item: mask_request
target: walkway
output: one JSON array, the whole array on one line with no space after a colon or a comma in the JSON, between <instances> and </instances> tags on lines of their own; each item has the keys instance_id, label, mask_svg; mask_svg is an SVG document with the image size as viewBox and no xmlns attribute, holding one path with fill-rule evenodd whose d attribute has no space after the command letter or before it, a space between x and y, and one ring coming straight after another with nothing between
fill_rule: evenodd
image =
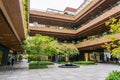
<instances>
[{"instance_id":1,"label":"walkway","mask_svg":"<svg viewBox=\"0 0 120 80\"><path fill-rule=\"evenodd\" d=\"M15 64L14 67L4 67L4 70L3 68L1 69L0 67L0 80L105 80L105 79L109 72L111 72L113 70L119 70L120 72L120 66L111 64L101 64L89 66L80 66L80 68L60 68L56 67L59 65L56 64L51 66L50 65L48 69L37 69L31 70L27 69L27 63L28 62L24 61L23 62Z\"/></svg>"}]
</instances>

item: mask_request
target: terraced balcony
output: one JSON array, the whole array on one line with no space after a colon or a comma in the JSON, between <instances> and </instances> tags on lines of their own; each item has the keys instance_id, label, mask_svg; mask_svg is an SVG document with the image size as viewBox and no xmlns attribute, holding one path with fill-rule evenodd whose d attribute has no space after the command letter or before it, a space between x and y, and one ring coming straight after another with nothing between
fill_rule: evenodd
<instances>
[{"instance_id":1,"label":"terraced balcony","mask_svg":"<svg viewBox=\"0 0 120 80\"><path fill-rule=\"evenodd\" d=\"M61 34L63 33L64 34L65 32L66 36L66 37L70 35L67 34L73 33L72 36L73 34L75 39L76 38L85 37L89 35L90 36L98 34L100 34L109 30L109 28L104 25L106 24L104 24L108 19L112 17L119 18L120 18L120 5L118 4L116 5L113 7L112 7L106 11L102 14L97 17L96 17L88 23L85 24L80 27L76 30L77 29L63 27L55 26L49 27L51 26L47 27L46 26L48 25L41 25L29 26L30 34L31 35L32 33L32 35L35 33L39 33L45 35L51 35L51 36L54 34L47 34L50 33L54 33L56 36L57 37L59 36L58 32L62 33ZM54 28L55 29L50 29L50 28ZM35 28L33 27L37 27L37 29ZM42 27L43 26L45 27ZM34 33L33 32L34 30Z\"/></svg>"},{"instance_id":2,"label":"terraced balcony","mask_svg":"<svg viewBox=\"0 0 120 80\"><path fill-rule=\"evenodd\" d=\"M91 1L90 4L83 9L78 13L79 14L73 17L72 15L72 17L68 16L63 16L56 14L51 14L44 12L42 12L34 10L30 10L30 23L37 22L40 24L50 25L57 26L70 27L74 27L78 28L85 24L90 22L92 20L105 12L111 8L114 7L119 4L119 1L117 0L112 1L104 0L100 1L102 0L94 0L96 1Z\"/></svg>"},{"instance_id":3,"label":"terraced balcony","mask_svg":"<svg viewBox=\"0 0 120 80\"><path fill-rule=\"evenodd\" d=\"M111 39L105 36L101 36L103 37L92 39L94 40L89 40L89 39L79 43L80 44L76 44L76 47L80 50L92 50L102 48L102 46L104 43L111 42ZM116 40L120 40L120 33L118 34L110 34L114 36Z\"/></svg>"}]
</instances>

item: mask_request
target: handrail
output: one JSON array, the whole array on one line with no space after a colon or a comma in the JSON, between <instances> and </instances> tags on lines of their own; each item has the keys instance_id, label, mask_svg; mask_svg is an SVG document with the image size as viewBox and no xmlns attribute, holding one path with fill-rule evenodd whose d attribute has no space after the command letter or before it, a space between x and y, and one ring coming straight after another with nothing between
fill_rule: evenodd
<instances>
[{"instance_id":1,"label":"handrail","mask_svg":"<svg viewBox=\"0 0 120 80\"><path fill-rule=\"evenodd\" d=\"M42 12L52 14L57 14L67 16L75 16L72 14L67 14L67 13L63 11L64 12L60 11L52 11L39 9L33 8L29 9L32 10L33 10Z\"/></svg>"},{"instance_id":2,"label":"handrail","mask_svg":"<svg viewBox=\"0 0 120 80\"><path fill-rule=\"evenodd\" d=\"M70 30L76 30L72 28L68 28L60 26L55 26L49 25L39 24L36 22L32 23L29 23L29 26L33 27L37 26L35 27L46 28L57 29L61 30L65 29Z\"/></svg>"},{"instance_id":3,"label":"handrail","mask_svg":"<svg viewBox=\"0 0 120 80\"><path fill-rule=\"evenodd\" d=\"M77 29L84 25L88 23L94 19L95 19L103 14L108 11L112 9L112 8L117 6L120 5L120 1L117 2L117 3L110 7L104 10L100 13L89 19L85 22L77 27L76 26Z\"/></svg>"},{"instance_id":4,"label":"handrail","mask_svg":"<svg viewBox=\"0 0 120 80\"><path fill-rule=\"evenodd\" d=\"M71 16L75 16L76 15L83 9L91 2L94 0L86 0L83 5L80 6L75 13L70 13L63 11L53 9L49 8L46 10L39 9L35 8L30 8L30 10L37 10L37 11L49 13L54 14L58 14Z\"/></svg>"},{"instance_id":5,"label":"handrail","mask_svg":"<svg viewBox=\"0 0 120 80\"><path fill-rule=\"evenodd\" d=\"M60 29L63 29L76 30L80 28L80 27L85 25L94 19L98 18L100 16L106 12L119 5L120 5L120 1L117 2L117 3L110 7L106 9L102 12L97 15L94 15L96 16L90 19L85 22L84 23L84 24L79 25L81 26L75 27L69 28L71 27L68 28L60 26L54 26L50 25L45 25L43 26L43 24L35 24L35 26L40 27L41 26L42 28L42 26L45 27L50 28L59 29L59 28L60 27ZM34 24L33 22L32 24ZM51 26L52 26L52 27L51 28Z\"/></svg>"}]
</instances>

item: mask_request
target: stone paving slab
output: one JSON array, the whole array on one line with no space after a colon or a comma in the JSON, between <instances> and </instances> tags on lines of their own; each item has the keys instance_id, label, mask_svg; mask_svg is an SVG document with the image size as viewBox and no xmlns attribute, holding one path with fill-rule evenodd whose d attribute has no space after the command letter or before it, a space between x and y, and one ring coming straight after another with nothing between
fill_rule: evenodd
<instances>
[{"instance_id":1,"label":"stone paving slab","mask_svg":"<svg viewBox=\"0 0 120 80\"><path fill-rule=\"evenodd\" d=\"M48 69L35 69L29 70L28 67L28 63L25 61L21 62L20 62L16 64L12 67L13 66L9 67L6 67L0 68L0 80L105 80L106 76L113 70L119 70L120 72L120 66L112 64L100 64L96 65L84 66L80 66L80 68L58 68L58 64L52 65L52 66L50 65Z\"/></svg>"}]
</instances>

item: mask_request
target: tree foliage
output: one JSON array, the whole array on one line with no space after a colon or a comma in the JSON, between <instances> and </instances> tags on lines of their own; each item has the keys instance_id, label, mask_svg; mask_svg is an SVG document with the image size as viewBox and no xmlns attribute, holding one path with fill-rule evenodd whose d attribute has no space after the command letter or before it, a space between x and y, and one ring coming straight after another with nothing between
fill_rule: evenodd
<instances>
[{"instance_id":1,"label":"tree foliage","mask_svg":"<svg viewBox=\"0 0 120 80\"><path fill-rule=\"evenodd\" d=\"M33 37L28 37L24 42L23 47L26 51L27 50L28 53L30 57L32 56L34 58L38 58L36 57L40 58L38 57L49 56L54 54L58 51L57 50L55 46L57 42L56 40L55 40L51 37L46 36L42 36L38 34L37 34Z\"/></svg>"},{"instance_id":2,"label":"tree foliage","mask_svg":"<svg viewBox=\"0 0 120 80\"><path fill-rule=\"evenodd\" d=\"M77 48L72 44L63 43L59 43L51 37L46 36L42 36L38 34L33 37L28 37L24 42L23 47L26 51L27 49L27 51L29 55L30 60L32 58L37 60L41 57L47 56L51 56L55 54L59 54L63 56L69 56L67 57L78 54L79 52Z\"/></svg>"},{"instance_id":3,"label":"tree foliage","mask_svg":"<svg viewBox=\"0 0 120 80\"><path fill-rule=\"evenodd\" d=\"M72 44L64 43L59 43L58 47L57 47L60 53L64 55L71 56L75 55L79 53L78 49Z\"/></svg>"},{"instance_id":4,"label":"tree foliage","mask_svg":"<svg viewBox=\"0 0 120 80\"><path fill-rule=\"evenodd\" d=\"M65 57L66 57L70 58L68 57L79 54L79 52L77 48L72 44L68 43L70 44L66 43L59 43L57 46L57 48L60 56L61 55Z\"/></svg>"},{"instance_id":5,"label":"tree foliage","mask_svg":"<svg viewBox=\"0 0 120 80\"><path fill-rule=\"evenodd\" d=\"M115 36L113 35L116 34L120 33L120 19L111 18L111 19L104 24L109 27L110 27L110 32L112 32L112 35L107 35L107 38L111 39L111 42L107 43L104 44L104 46L107 50L111 51L110 50L112 51L112 56L119 58L120 58L120 40L116 40Z\"/></svg>"},{"instance_id":6,"label":"tree foliage","mask_svg":"<svg viewBox=\"0 0 120 80\"><path fill-rule=\"evenodd\" d=\"M111 19L104 24L109 27L110 27L110 31L113 33L120 33L120 19L111 18Z\"/></svg>"}]
</instances>

